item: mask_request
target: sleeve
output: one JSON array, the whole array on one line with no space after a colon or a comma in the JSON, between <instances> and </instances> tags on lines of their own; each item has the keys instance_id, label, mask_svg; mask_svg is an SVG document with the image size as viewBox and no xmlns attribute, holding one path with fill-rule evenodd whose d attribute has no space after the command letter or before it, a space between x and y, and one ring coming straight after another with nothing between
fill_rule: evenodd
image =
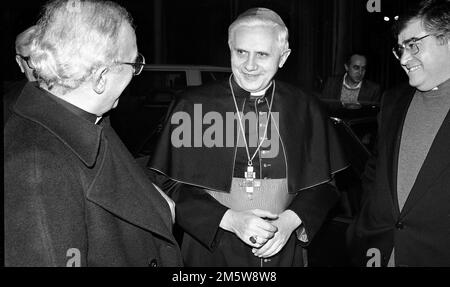
<instances>
[{"instance_id":1,"label":"sleeve","mask_svg":"<svg viewBox=\"0 0 450 287\"><path fill-rule=\"evenodd\" d=\"M56 159L54 155L35 151L5 156L5 187L4 195L5 205L4 221L5 239L5 266L85 266L87 261L87 238L85 225L84 202L82 190L76 190L80 185L75 182L69 174L66 163Z\"/></svg>"},{"instance_id":2,"label":"sleeve","mask_svg":"<svg viewBox=\"0 0 450 287\"><path fill-rule=\"evenodd\" d=\"M207 193L204 189L190 185L183 184L169 179L163 175L152 172L148 172L150 178L166 192L175 202L176 223L186 232L196 239L209 249L213 250L219 241L222 233L225 232L219 226L224 215L228 208L224 206Z\"/></svg>"},{"instance_id":3,"label":"sleeve","mask_svg":"<svg viewBox=\"0 0 450 287\"><path fill-rule=\"evenodd\" d=\"M329 183L325 183L320 185L300 191L296 196L288 208L293 211L298 215L302 222L300 226L297 230L297 236L301 243L306 246L311 242L326 219L329 212L335 205L339 197L338 193L335 187Z\"/></svg>"}]
</instances>

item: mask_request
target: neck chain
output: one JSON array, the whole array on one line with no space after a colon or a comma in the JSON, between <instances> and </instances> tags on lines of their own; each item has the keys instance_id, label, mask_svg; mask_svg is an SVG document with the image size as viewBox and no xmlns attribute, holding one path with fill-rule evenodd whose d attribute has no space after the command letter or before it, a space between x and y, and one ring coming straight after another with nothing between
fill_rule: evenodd
<instances>
[{"instance_id":1,"label":"neck chain","mask_svg":"<svg viewBox=\"0 0 450 287\"><path fill-rule=\"evenodd\" d=\"M244 127L242 121L241 113L243 114L245 107L244 105L242 112L239 112L239 111L235 95L233 89L231 81L232 74L229 79L229 83L236 110L238 115L239 123L241 128L241 132L243 136L244 141L248 160L248 165L252 167L252 161L261 147L266 137L270 118L271 116L271 111L274 97L275 87L275 82L273 82L274 88L273 86L271 102L269 108L269 114L264 132L263 140L260 142L256 150L252 156L250 158L249 148L246 139Z\"/></svg>"},{"instance_id":2,"label":"neck chain","mask_svg":"<svg viewBox=\"0 0 450 287\"><path fill-rule=\"evenodd\" d=\"M271 111L274 98L275 86L275 81L273 81L273 86L271 102L269 106L269 112L263 138L259 144L256 150L252 156L250 156L249 148L246 139L244 127L242 121L241 114L239 111L236 99L231 81L232 75L230 75L229 82L230 87L235 106L238 116L240 126L244 141L246 151L248 160L247 170L244 174L245 179L244 181L244 185L248 194L250 199L254 187L259 187L260 183L257 181L255 181L255 173L253 170L252 162L261 147L263 143L266 138L269 122L272 115ZM245 104L242 110L242 115L245 108Z\"/></svg>"}]
</instances>

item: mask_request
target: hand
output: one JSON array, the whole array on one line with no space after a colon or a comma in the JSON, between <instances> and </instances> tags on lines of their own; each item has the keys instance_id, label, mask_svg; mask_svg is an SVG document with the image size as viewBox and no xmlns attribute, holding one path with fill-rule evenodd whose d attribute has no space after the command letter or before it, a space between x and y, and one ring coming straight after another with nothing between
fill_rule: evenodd
<instances>
[{"instance_id":1,"label":"hand","mask_svg":"<svg viewBox=\"0 0 450 287\"><path fill-rule=\"evenodd\" d=\"M245 243L253 247L260 247L265 244L268 240L274 236L275 232L277 232L277 228L263 218L274 220L279 216L268 211L258 209L242 211L236 211L229 209L225 213L220 223L220 227L237 235ZM252 243L249 238L253 236L256 240L256 243Z\"/></svg>"},{"instance_id":2,"label":"hand","mask_svg":"<svg viewBox=\"0 0 450 287\"><path fill-rule=\"evenodd\" d=\"M262 247L258 248L253 248L252 250L255 256L260 257L266 258L271 257L275 255L283 248L293 232L300 226L301 222L300 218L291 210L287 210L279 215L278 219L271 222L272 224L278 228L278 230L273 237L265 243Z\"/></svg>"}]
</instances>

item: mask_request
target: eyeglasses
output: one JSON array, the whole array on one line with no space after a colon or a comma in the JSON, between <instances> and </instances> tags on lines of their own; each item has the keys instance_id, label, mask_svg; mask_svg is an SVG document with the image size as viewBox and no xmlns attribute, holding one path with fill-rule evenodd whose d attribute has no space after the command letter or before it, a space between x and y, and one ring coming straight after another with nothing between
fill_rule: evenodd
<instances>
[{"instance_id":1,"label":"eyeglasses","mask_svg":"<svg viewBox=\"0 0 450 287\"><path fill-rule=\"evenodd\" d=\"M25 61L27 65L30 69L34 69L30 63L30 61L29 63L30 57L28 56L24 56L20 54L15 54L18 56L24 61Z\"/></svg>"},{"instance_id":2,"label":"eyeglasses","mask_svg":"<svg viewBox=\"0 0 450 287\"><path fill-rule=\"evenodd\" d=\"M131 63L132 62L115 62L118 64L122 64L131 65L133 69L133 76L135 76L139 75L142 71L145 64L145 60L144 56L140 53L139 52L135 62Z\"/></svg>"},{"instance_id":3,"label":"eyeglasses","mask_svg":"<svg viewBox=\"0 0 450 287\"><path fill-rule=\"evenodd\" d=\"M415 55L420 51L418 43L420 40L424 39L429 36L434 36L434 34L429 34L422 37L418 38L413 37L413 38L407 40L393 48L392 51L396 59L400 60L406 49L411 55Z\"/></svg>"}]
</instances>

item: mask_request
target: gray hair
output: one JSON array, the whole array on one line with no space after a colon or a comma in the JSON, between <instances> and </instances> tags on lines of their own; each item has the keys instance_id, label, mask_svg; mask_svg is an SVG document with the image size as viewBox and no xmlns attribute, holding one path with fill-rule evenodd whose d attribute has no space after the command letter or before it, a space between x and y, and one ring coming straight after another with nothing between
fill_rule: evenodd
<instances>
[{"instance_id":1,"label":"gray hair","mask_svg":"<svg viewBox=\"0 0 450 287\"><path fill-rule=\"evenodd\" d=\"M56 85L60 88L63 94L67 91L78 88L85 80L89 78L96 69L103 65L109 66L118 60L119 54L118 37L120 29L124 23L132 24L132 18L124 8L113 2L93 0L54 0L45 5L43 15L37 23L38 29L37 35L31 47L30 56L31 62L41 83L45 83L50 90Z\"/></svg>"},{"instance_id":2,"label":"gray hair","mask_svg":"<svg viewBox=\"0 0 450 287\"><path fill-rule=\"evenodd\" d=\"M237 18L229 27L228 32L228 43L231 49L233 45L233 36L236 29L242 26L252 27L259 26L265 26L274 27L278 34L278 43L281 53L289 49L288 34L288 30L285 24L279 15L273 11L269 9L265 8L252 8L239 15Z\"/></svg>"},{"instance_id":3,"label":"gray hair","mask_svg":"<svg viewBox=\"0 0 450 287\"><path fill-rule=\"evenodd\" d=\"M420 2L418 6L414 7L406 12L404 15L402 15L393 28L394 35L397 36L402 32L411 21L418 20L422 22L423 27L427 32L437 34L435 35L446 37L448 40L450 37L450 0L425 0Z\"/></svg>"}]
</instances>

